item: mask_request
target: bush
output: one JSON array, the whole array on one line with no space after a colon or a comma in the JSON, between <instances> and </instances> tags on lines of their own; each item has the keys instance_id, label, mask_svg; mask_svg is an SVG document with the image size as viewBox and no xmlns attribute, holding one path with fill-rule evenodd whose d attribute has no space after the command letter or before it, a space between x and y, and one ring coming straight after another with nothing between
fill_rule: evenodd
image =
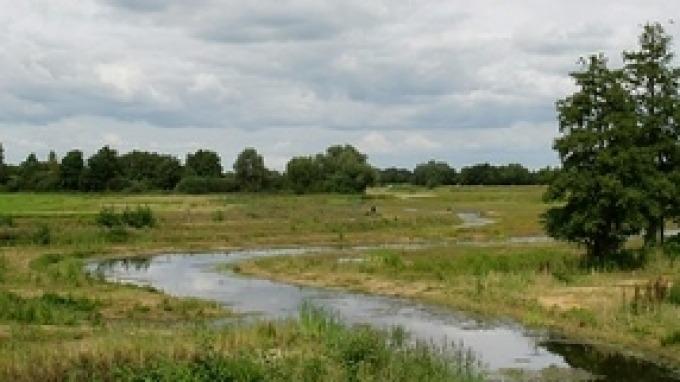
<instances>
[{"instance_id":1,"label":"bush","mask_svg":"<svg viewBox=\"0 0 680 382\"><path fill-rule=\"evenodd\" d=\"M155 224L155 218L152 211L148 206L143 207L139 205L135 210L131 210L127 208L122 212L121 219L122 223L131 227L140 229L146 227L153 227Z\"/></svg>"},{"instance_id":2,"label":"bush","mask_svg":"<svg viewBox=\"0 0 680 382\"><path fill-rule=\"evenodd\" d=\"M121 219L119 215L115 211L112 207L103 207L97 216L96 223L100 226L111 228L117 226L121 224Z\"/></svg>"},{"instance_id":3,"label":"bush","mask_svg":"<svg viewBox=\"0 0 680 382\"><path fill-rule=\"evenodd\" d=\"M126 209L119 215L112 207L104 207L97 216L96 221L99 226L105 227L111 229L118 228L124 226L128 226L139 229L146 227L154 227L156 220L152 210L147 206L138 206L137 208L132 210L126 207Z\"/></svg>"}]
</instances>

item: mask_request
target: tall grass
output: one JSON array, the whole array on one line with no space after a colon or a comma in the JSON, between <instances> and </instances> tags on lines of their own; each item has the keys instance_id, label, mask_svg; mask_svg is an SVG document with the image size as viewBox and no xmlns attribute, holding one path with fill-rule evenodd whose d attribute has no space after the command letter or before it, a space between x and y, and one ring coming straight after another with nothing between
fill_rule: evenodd
<instances>
[{"instance_id":1,"label":"tall grass","mask_svg":"<svg viewBox=\"0 0 680 382\"><path fill-rule=\"evenodd\" d=\"M58 354L43 347L22 354L22 359L12 363L0 363L0 378L16 381L32 380L51 381L65 380L76 381L102 380L129 381L327 381L439 381L470 382L484 380L483 372L475 366L472 357L464 361L422 344L410 345L405 341L394 341L395 335L363 327L349 327L342 324L331 314L310 305L301 307L299 320L282 322L262 322L245 326L238 325L221 329L176 329L172 335L150 338L143 334L126 339L113 336L87 349L71 348ZM38 364L41 368L32 368L31 364Z\"/></svg>"},{"instance_id":2,"label":"tall grass","mask_svg":"<svg viewBox=\"0 0 680 382\"><path fill-rule=\"evenodd\" d=\"M98 303L89 299L81 298L76 298L69 296L62 296L51 293L46 293L39 297L28 298L24 298L10 292L0 292L0 320L9 320L22 323L39 324L50 324L73 325L82 321L99 321L99 315L97 311Z\"/></svg>"}]
</instances>

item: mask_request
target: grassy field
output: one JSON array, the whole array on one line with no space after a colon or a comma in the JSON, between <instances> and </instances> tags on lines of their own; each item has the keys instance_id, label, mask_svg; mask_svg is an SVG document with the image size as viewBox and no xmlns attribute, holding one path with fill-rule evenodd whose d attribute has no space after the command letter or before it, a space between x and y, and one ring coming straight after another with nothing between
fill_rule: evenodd
<instances>
[{"instance_id":1,"label":"grassy field","mask_svg":"<svg viewBox=\"0 0 680 382\"><path fill-rule=\"evenodd\" d=\"M642 297L634 298L634 284L645 285L661 276L675 280L680 272L658 255L644 269L602 272L580 268L580 249L543 240L539 214L547 208L541 201L542 187L454 187L431 190L409 187L373 188L365 195L251 195L239 194L200 196L152 195L0 194L0 380L61 380L71 372L78 379L130 379L137 374L174 380L179 375L202 375L211 380L210 369L268 380L300 379L306 372L327 377L322 380L411 380L426 372L443 379L474 380L478 376L454 375L442 368L441 356L431 351L395 346L388 334L353 330L331 324L334 341L320 342L301 322L265 323L246 329L205 329L205 322L233 314L210 302L173 298L151 289L110 284L84 274L82 268L88 259L153 253L303 245L352 245L390 243L429 243L427 248L405 251L359 251L353 261L342 261L340 254L281 259L267 259L240 265L240 271L302 284L330 286L411 297L486 314L509 316L533 325L554 327L576 337L630 347L680 363L680 309L666 300L649 303ZM120 210L148 206L156 218L153 228L103 228L95 222L103 208ZM459 214L477 214L494 222L484 226L466 226ZM359 356L341 350L357 342L369 348ZM321 323L330 320L316 314ZM396 367L403 362L409 370ZM279 370L279 377L267 373Z\"/></svg>"},{"instance_id":2,"label":"grassy field","mask_svg":"<svg viewBox=\"0 0 680 382\"><path fill-rule=\"evenodd\" d=\"M540 233L540 228L532 217L541 210L531 202L540 196L541 188L526 187L499 191L486 188L443 189L432 191L417 189L374 189L366 195L343 196L339 195L228 195L206 196L51 194L0 194L0 380L60 380L70 371L91 373L109 371L164 362L148 358L159 349L170 359L192 360L198 358L193 350L198 340L194 327L213 319L233 314L212 303L189 299L177 299L150 289L110 284L85 275L82 268L88 259L127 255L182 251L216 250L239 247L260 247L323 244L344 245L396 242L439 242L502 239L506 234L525 235ZM156 224L150 228L103 228L96 223L98 214L106 207L119 211L147 205L155 214ZM479 211L497 220L497 227L462 230L457 213ZM263 345L269 338L253 334L253 341L264 341L260 351L283 348L278 344ZM282 350L301 351L307 346L303 341ZM524 216L525 225L516 225L511 222L516 214ZM131 355L130 350L142 342L145 350ZM386 363L372 371L379 375L387 369ZM269 362L253 349L257 362ZM35 364L41 364L41 374L36 376ZM343 373L340 362L334 372ZM238 336L228 331L221 336ZM227 353L236 356L232 347Z\"/></svg>"}]
</instances>

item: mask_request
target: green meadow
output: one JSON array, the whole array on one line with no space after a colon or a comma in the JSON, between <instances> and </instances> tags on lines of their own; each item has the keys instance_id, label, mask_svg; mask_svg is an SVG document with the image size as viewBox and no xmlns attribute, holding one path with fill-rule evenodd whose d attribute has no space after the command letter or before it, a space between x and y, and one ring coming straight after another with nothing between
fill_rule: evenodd
<instances>
[{"instance_id":1,"label":"green meadow","mask_svg":"<svg viewBox=\"0 0 680 382\"><path fill-rule=\"evenodd\" d=\"M211 196L72 194L0 194L0 380L215 380L217 374L225 380L395 380L480 380L484 377L475 367L461 368L460 363L475 363L460 359L451 360L449 353L423 345L413 346L394 339L397 333L350 327L338 321L332 313L302 306L299 320L227 325L217 328L210 323L240 315L209 301L171 297L151 288L108 283L83 271L88 260L161 253L219 251L237 248L259 248L324 245L342 247L376 244L403 244L404 249L365 250L256 260L237 265L242 273L300 284L330 287L412 298L490 317L509 317L530 326L554 328L574 338L621 347L631 347L644 355L680 363L680 333L678 291L672 288L657 300L647 296L648 286L660 279L671 281L680 278L680 270L659 252L649 253L644 265L636 265L633 258L628 267L585 267L581 248L545 240L539 215L548 207L542 202L543 186L422 188L409 186L370 189L363 195L228 194ZM122 217L140 210L151 210L152 220L142 225ZM109 226L101 223L109 213L125 222ZM466 224L469 215L489 221L486 225Z\"/></svg>"}]
</instances>

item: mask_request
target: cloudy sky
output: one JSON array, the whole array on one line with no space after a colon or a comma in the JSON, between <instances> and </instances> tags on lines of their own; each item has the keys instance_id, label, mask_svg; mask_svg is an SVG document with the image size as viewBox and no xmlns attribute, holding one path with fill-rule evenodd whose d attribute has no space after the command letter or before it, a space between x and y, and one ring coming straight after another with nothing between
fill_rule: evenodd
<instances>
[{"instance_id":1,"label":"cloudy sky","mask_svg":"<svg viewBox=\"0 0 680 382\"><path fill-rule=\"evenodd\" d=\"M264 154L267 165L281 169L289 157L317 152L334 143L351 143L366 151L376 166L410 166L431 158L449 161L456 167L482 161L496 163L519 162L534 168L557 162L550 146L556 132L554 101L574 90L567 73L575 68L579 56L602 51L617 65L622 49L633 49L642 23L660 20L674 37L680 37L680 23L669 23L669 18L680 15L679 0L462 1L454 0L280 0L274 1L180 0L0 0L0 137L10 162L19 162L31 151L43 156L52 148L61 153L76 146L90 153L106 143L124 152L136 148L184 155L200 147L219 151L228 167L240 149L251 145Z\"/></svg>"}]
</instances>

